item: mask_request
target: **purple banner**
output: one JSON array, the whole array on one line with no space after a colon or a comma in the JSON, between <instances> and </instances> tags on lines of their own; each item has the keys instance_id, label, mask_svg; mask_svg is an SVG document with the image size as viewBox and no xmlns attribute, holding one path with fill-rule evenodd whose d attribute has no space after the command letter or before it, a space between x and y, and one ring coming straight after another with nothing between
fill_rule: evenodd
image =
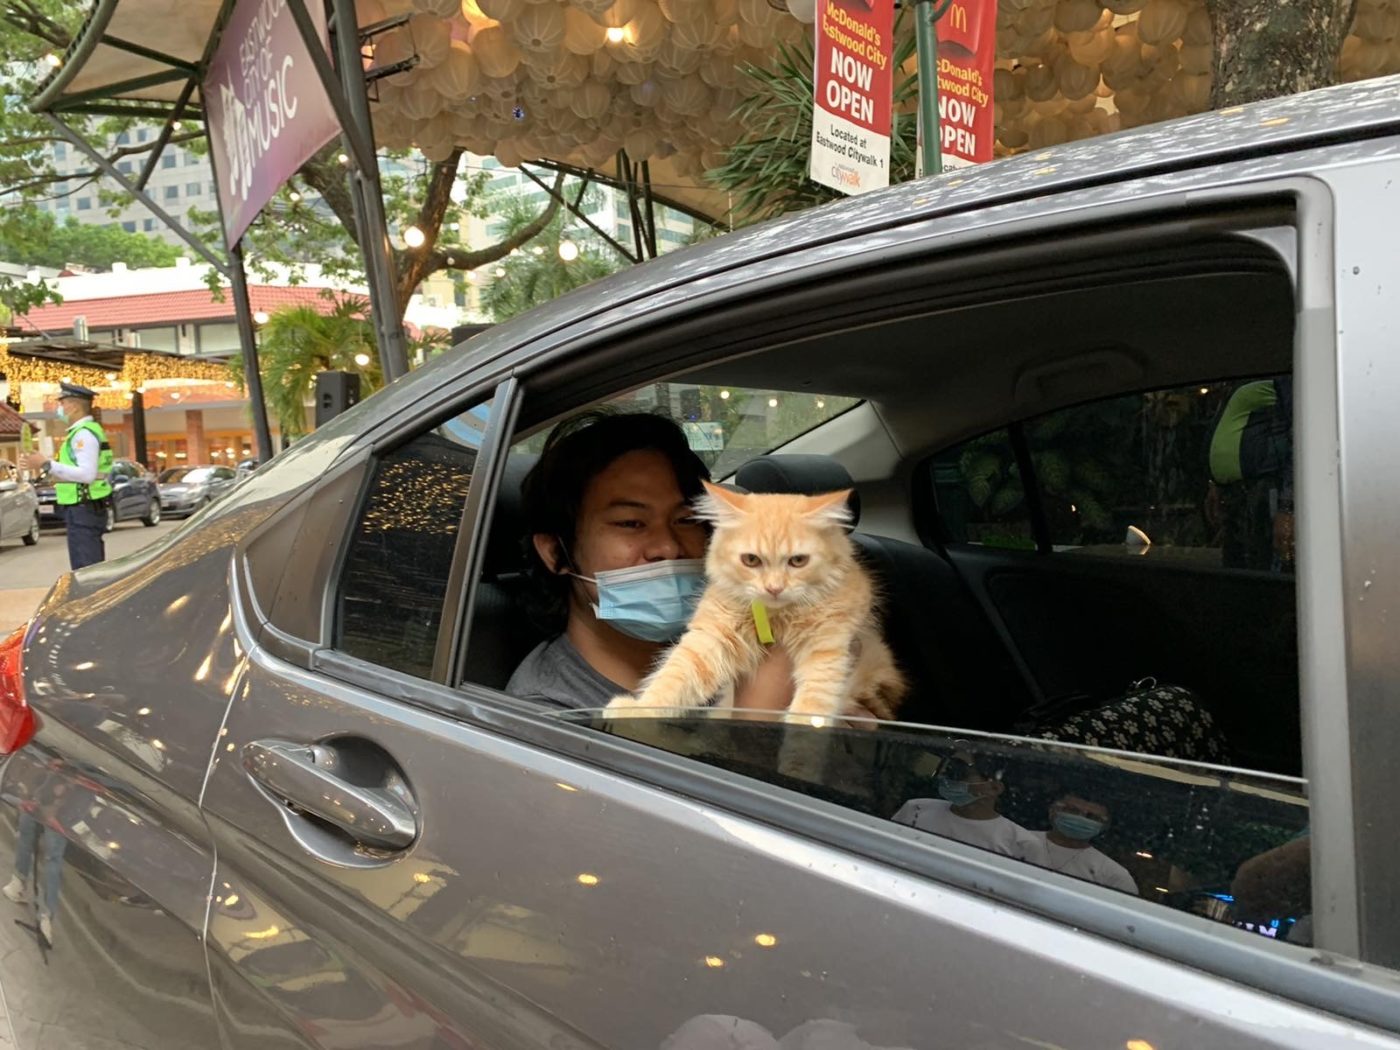
<instances>
[{"instance_id":1,"label":"purple banner","mask_svg":"<svg viewBox=\"0 0 1400 1050\"><path fill-rule=\"evenodd\" d=\"M338 122L285 0L237 0L200 91L211 143L219 200L229 245L235 244L265 204L301 165L340 132ZM307 0L306 5L324 43L329 40L322 0Z\"/></svg>"}]
</instances>

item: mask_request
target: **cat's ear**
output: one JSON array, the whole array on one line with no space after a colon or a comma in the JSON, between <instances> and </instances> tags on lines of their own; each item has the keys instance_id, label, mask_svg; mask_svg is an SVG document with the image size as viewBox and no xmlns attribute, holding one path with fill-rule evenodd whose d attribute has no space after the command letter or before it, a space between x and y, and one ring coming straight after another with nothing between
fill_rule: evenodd
<instances>
[{"instance_id":1,"label":"cat's ear","mask_svg":"<svg viewBox=\"0 0 1400 1050\"><path fill-rule=\"evenodd\" d=\"M809 520L816 524L846 527L852 523L853 517L849 504L852 488L839 491L807 497L803 515Z\"/></svg>"},{"instance_id":2,"label":"cat's ear","mask_svg":"<svg viewBox=\"0 0 1400 1050\"><path fill-rule=\"evenodd\" d=\"M694 502L695 514L702 519L720 527L734 524L742 520L747 511L747 501L744 495L706 481L701 481L706 492Z\"/></svg>"}]
</instances>

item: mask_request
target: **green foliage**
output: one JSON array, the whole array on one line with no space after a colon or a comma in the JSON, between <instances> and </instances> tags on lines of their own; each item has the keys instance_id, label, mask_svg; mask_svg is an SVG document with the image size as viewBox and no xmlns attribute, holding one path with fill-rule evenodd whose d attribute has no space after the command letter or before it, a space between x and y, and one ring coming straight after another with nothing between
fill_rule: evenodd
<instances>
[{"instance_id":1,"label":"green foliage","mask_svg":"<svg viewBox=\"0 0 1400 1050\"><path fill-rule=\"evenodd\" d=\"M336 300L332 309L326 314L311 306L288 307L272 313L259 335L259 360L265 399L270 415L276 419L284 439L293 439L308 433L306 405L313 397L316 372L334 370L360 374L362 398L382 386L373 328L366 318L367 304L361 299L349 297ZM229 365L241 387L245 384L241 358L232 358ZM356 355L368 356L368 364L362 365L356 362Z\"/></svg>"},{"instance_id":2,"label":"green foliage","mask_svg":"<svg viewBox=\"0 0 1400 1050\"><path fill-rule=\"evenodd\" d=\"M124 262L132 268L173 266L181 252L167 243L139 234L127 232L116 225L97 225L82 223L70 216L63 224L30 203L13 209L0 226L0 260L27 266L61 268L70 263L96 269L109 269L114 262Z\"/></svg>"},{"instance_id":3,"label":"green foliage","mask_svg":"<svg viewBox=\"0 0 1400 1050\"><path fill-rule=\"evenodd\" d=\"M525 246L513 252L490 269L491 283L483 290L482 305L495 321L503 321L617 270L623 265L623 259L570 214L561 210L543 231ZM491 197L487 207L504 225L504 240L510 239L536 217L535 206L522 195ZM572 241L579 249L579 255L569 262L560 257L559 250L564 241ZM590 195L583 207L596 206L597 197Z\"/></svg>"},{"instance_id":4,"label":"green foliage","mask_svg":"<svg viewBox=\"0 0 1400 1050\"><path fill-rule=\"evenodd\" d=\"M771 67L745 66L742 71L748 82L748 91L734 112L747 134L730 150L725 164L706 173L710 182L734 196L733 222L742 225L843 198L843 194L809 179L812 121L814 52L812 39L805 37L800 44L780 46L776 60ZM912 21L901 8L896 25L894 111L891 135L891 183L905 181L914 177L917 142L917 122L910 103L917 98L917 77L898 72L913 52Z\"/></svg>"}]
</instances>

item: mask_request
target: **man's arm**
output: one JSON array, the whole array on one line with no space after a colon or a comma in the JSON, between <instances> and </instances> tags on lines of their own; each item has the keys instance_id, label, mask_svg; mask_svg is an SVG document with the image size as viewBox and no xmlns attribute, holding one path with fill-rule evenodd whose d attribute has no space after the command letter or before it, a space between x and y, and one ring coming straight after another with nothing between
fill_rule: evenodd
<instances>
[{"instance_id":1,"label":"man's arm","mask_svg":"<svg viewBox=\"0 0 1400 1050\"><path fill-rule=\"evenodd\" d=\"M50 476L59 481L89 484L97 479L99 452L99 443L94 435L88 430L83 430L76 433L72 439L73 455L77 465L69 466L55 460L50 463L49 470Z\"/></svg>"}]
</instances>

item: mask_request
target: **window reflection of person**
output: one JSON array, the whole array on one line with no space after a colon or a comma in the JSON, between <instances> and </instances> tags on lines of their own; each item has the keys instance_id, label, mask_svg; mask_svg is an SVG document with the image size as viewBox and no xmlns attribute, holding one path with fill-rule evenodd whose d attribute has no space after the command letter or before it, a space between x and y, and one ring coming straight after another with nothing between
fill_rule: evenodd
<instances>
[{"instance_id":1,"label":"window reflection of person","mask_svg":"<svg viewBox=\"0 0 1400 1050\"><path fill-rule=\"evenodd\" d=\"M936 779L937 798L918 798L907 801L892 817L893 821L999 854L1025 859L1026 851L1034 846L1030 832L1001 814L997 804L1006 787L998 770L988 775L979 768L978 760L967 751L957 751L943 764Z\"/></svg>"},{"instance_id":2,"label":"window reflection of person","mask_svg":"<svg viewBox=\"0 0 1400 1050\"><path fill-rule=\"evenodd\" d=\"M552 431L539 460L522 483L528 556L535 595L534 619L553 635L525 657L505 687L509 694L569 708L601 707L620 692L635 691L668 643L635 636L597 615L598 589L592 581L599 572L704 556L709 534L690 507L710 475L678 425L663 416L593 411L566 420ZM791 698L791 670L785 654L777 647L736 695L736 707L783 708Z\"/></svg>"},{"instance_id":3,"label":"window reflection of person","mask_svg":"<svg viewBox=\"0 0 1400 1050\"><path fill-rule=\"evenodd\" d=\"M1111 824L1109 809L1102 803L1073 793L1064 795L1049 807L1050 830L1029 833L1031 844L1024 859L1037 865L1081 879L1137 895L1138 888L1129 871L1090 844Z\"/></svg>"}]
</instances>

